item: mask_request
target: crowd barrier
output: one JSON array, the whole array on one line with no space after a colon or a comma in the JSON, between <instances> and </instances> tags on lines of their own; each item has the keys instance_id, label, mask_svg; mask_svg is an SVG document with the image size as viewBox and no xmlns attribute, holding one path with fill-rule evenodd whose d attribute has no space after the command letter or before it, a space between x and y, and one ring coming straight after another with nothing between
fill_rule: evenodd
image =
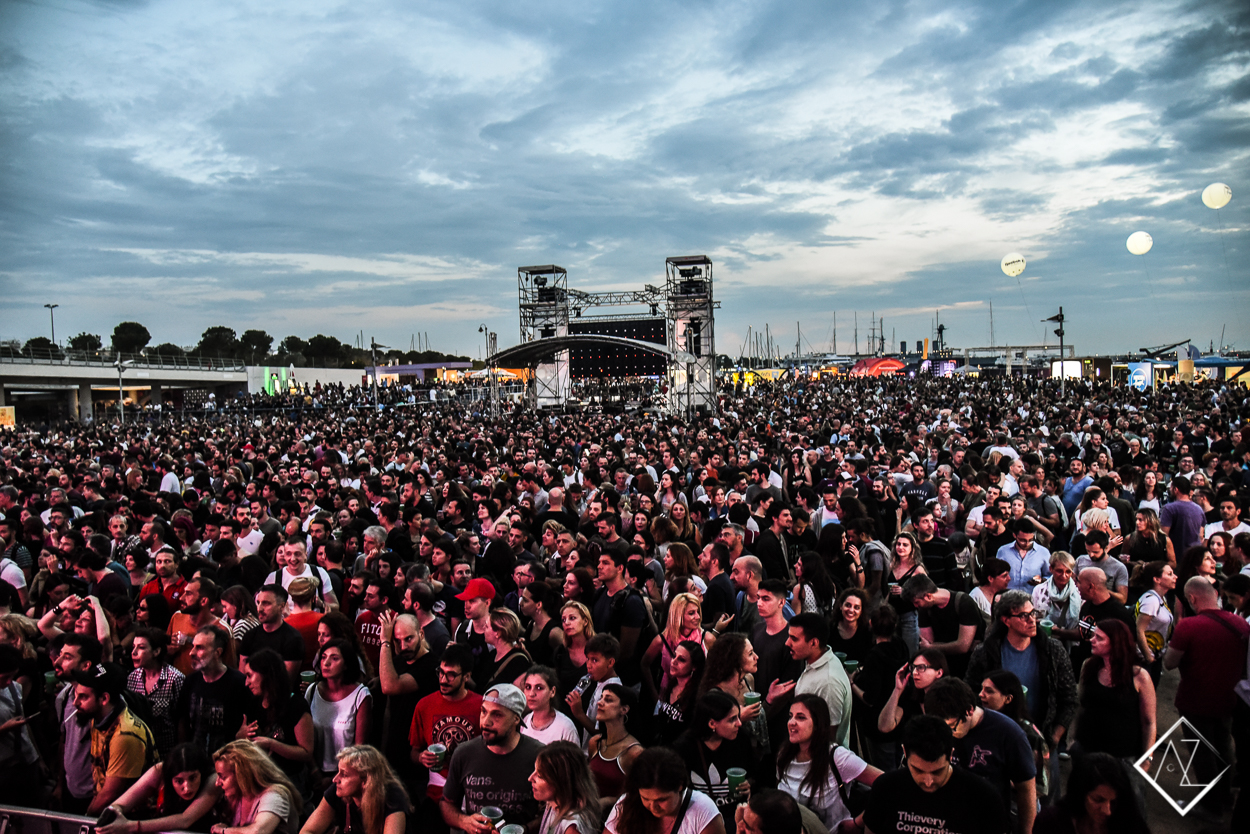
<instances>
[{"instance_id":1,"label":"crowd barrier","mask_svg":"<svg viewBox=\"0 0 1250 834\"><path fill-rule=\"evenodd\" d=\"M0 805L0 834L94 834L96 819L79 816L40 809ZM166 834L190 834L186 832L169 832Z\"/></svg>"}]
</instances>

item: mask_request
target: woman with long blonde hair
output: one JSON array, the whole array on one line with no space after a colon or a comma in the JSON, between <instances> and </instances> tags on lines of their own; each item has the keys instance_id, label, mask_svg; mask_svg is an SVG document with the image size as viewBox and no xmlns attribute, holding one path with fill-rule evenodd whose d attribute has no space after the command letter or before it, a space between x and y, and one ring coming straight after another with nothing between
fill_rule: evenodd
<instances>
[{"instance_id":1,"label":"woman with long blonde hair","mask_svg":"<svg viewBox=\"0 0 1250 834\"><path fill-rule=\"evenodd\" d=\"M403 834L407 826L407 815L413 810L408 794L384 755L371 745L357 745L342 749L337 755L338 768L331 787L327 789L318 806L304 825L300 834L322 834L336 827L341 832L363 832L367 834Z\"/></svg>"},{"instance_id":2,"label":"woman with long blonde hair","mask_svg":"<svg viewBox=\"0 0 1250 834\"><path fill-rule=\"evenodd\" d=\"M289 779L263 750L251 741L237 739L220 748L213 756L217 779L217 786L222 792L231 822L214 824L210 834L297 834L301 804L300 795Z\"/></svg>"},{"instance_id":3,"label":"woman with long blonde hair","mask_svg":"<svg viewBox=\"0 0 1250 834\"><path fill-rule=\"evenodd\" d=\"M702 612L701 601L693 594L683 593L675 596L669 604L666 627L652 641L645 652L642 661L643 683L647 693L652 698L658 698L658 691L653 678L652 667L658 657L662 674L659 689L667 688L670 678L669 667L677 647L682 641L693 641L703 646L705 650L709 649L713 641L713 637L702 629Z\"/></svg>"}]
</instances>

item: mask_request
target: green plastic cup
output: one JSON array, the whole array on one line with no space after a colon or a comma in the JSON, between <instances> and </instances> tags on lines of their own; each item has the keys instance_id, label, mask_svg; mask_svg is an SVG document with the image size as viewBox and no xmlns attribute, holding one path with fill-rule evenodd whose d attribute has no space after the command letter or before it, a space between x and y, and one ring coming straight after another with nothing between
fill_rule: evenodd
<instances>
[{"instance_id":1,"label":"green plastic cup","mask_svg":"<svg viewBox=\"0 0 1250 834\"><path fill-rule=\"evenodd\" d=\"M743 694L743 698L744 706L750 706L761 702L763 698L760 692L749 691Z\"/></svg>"},{"instance_id":2,"label":"green plastic cup","mask_svg":"<svg viewBox=\"0 0 1250 834\"><path fill-rule=\"evenodd\" d=\"M859 664L859 662L855 660L846 660L844 663L844 668L848 676L857 671Z\"/></svg>"},{"instance_id":3,"label":"green plastic cup","mask_svg":"<svg viewBox=\"0 0 1250 834\"><path fill-rule=\"evenodd\" d=\"M309 685L315 682L318 674L314 671L302 671L300 674L300 679L302 683Z\"/></svg>"},{"instance_id":4,"label":"green plastic cup","mask_svg":"<svg viewBox=\"0 0 1250 834\"><path fill-rule=\"evenodd\" d=\"M729 789L731 799L737 794L738 788L747 779L747 771L742 768L735 767L726 769L726 773Z\"/></svg>"},{"instance_id":5,"label":"green plastic cup","mask_svg":"<svg viewBox=\"0 0 1250 834\"><path fill-rule=\"evenodd\" d=\"M50 694L56 692L59 682L59 681L55 672L45 672L45 692Z\"/></svg>"},{"instance_id":6,"label":"green plastic cup","mask_svg":"<svg viewBox=\"0 0 1250 834\"><path fill-rule=\"evenodd\" d=\"M446 745L439 743L435 743L428 746L427 750L431 753L436 756L437 761L436 766L440 768L443 766L447 750Z\"/></svg>"},{"instance_id":7,"label":"green plastic cup","mask_svg":"<svg viewBox=\"0 0 1250 834\"><path fill-rule=\"evenodd\" d=\"M848 656L845 652L835 652L835 657L837 657L844 665L848 658Z\"/></svg>"},{"instance_id":8,"label":"green plastic cup","mask_svg":"<svg viewBox=\"0 0 1250 834\"><path fill-rule=\"evenodd\" d=\"M1047 619L1043 619L1038 623L1039 631L1044 637L1049 638L1051 637L1054 624L1053 622Z\"/></svg>"},{"instance_id":9,"label":"green plastic cup","mask_svg":"<svg viewBox=\"0 0 1250 834\"><path fill-rule=\"evenodd\" d=\"M524 826L517 824L508 824L499 829L499 834L525 834L525 830Z\"/></svg>"},{"instance_id":10,"label":"green plastic cup","mask_svg":"<svg viewBox=\"0 0 1250 834\"><path fill-rule=\"evenodd\" d=\"M479 812L490 821L491 825L497 829L503 817L503 812L500 808L493 806L482 807Z\"/></svg>"}]
</instances>

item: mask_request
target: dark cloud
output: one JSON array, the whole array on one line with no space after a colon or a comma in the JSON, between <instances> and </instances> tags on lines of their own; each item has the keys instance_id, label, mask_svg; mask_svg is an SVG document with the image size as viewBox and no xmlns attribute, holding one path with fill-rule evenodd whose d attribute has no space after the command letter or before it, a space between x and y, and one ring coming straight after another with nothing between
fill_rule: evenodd
<instances>
[{"instance_id":1,"label":"dark cloud","mask_svg":"<svg viewBox=\"0 0 1250 834\"><path fill-rule=\"evenodd\" d=\"M70 329L108 330L120 317L148 316L162 341L188 342L210 324L325 329L332 310L474 304L504 334L514 332L515 263L561 262L575 286L635 285L658 278L668 254L717 253L725 339L753 324L856 310L899 310L891 327L923 338L934 307L965 342L988 340L988 300L1009 338L1038 338L1037 312L1057 301L1092 311L1111 297L1160 299L1160 330L1183 329L1171 319L1201 314L1214 287L1230 288L1218 235L1194 194L1214 176L1232 183L1236 200L1224 213L1230 229L1250 226L1241 201L1250 122L1235 106L1250 96L1245 67L1247 17L1236 4L1090 6L1075 2L850 3L540 4L487 10L450 3L343 5L319 15L277 5L206 23L146 4L102 1L62 10L9 3L0 14L0 153L0 291L37 311L32 295L60 294ZM1039 253L1019 282L1004 277L986 243L1019 237ZM1093 44L1087 33L1119 9L1131 10L1137 45ZM1085 331L1088 344L1109 349L1141 328L1109 312ZM1103 180L1129 197L1091 196L1079 206L1055 184ZM968 211L957 227L976 257L914 242L939 240L948 217ZM1158 234L1149 261L1133 261L1122 244L1135 225ZM454 349L469 350L464 324L441 316L429 324ZM1114 111L1121 120L1085 149L1068 132L1105 122ZM880 204L900 215L897 232L881 226ZM1222 237L1230 255L1245 248L1243 232ZM1046 59L1031 58L1038 42L1059 41ZM1141 184L1187 199L1159 201ZM344 317L340 338L366 325ZM889 262L895 244L915 260ZM247 47L257 35L273 59Z\"/></svg>"}]
</instances>

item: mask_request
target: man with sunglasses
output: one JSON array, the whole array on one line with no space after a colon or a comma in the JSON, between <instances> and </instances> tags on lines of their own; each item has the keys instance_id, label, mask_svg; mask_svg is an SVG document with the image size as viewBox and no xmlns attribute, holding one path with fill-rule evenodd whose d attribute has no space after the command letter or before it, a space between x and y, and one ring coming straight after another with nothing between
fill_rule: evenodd
<instances>
[{"instance_id":1,"label":"man with sunglasses","mask_svg":"<svg viewBox=\"0 0 1250 834\"><path fill-rule=\"evenodd\" d=\"M991 629L985 640L972 653L965 680L976 691L989 672L999 669L1012 671L1027 689L1026 697L1030 713L1050 746L1050 759L1052 795L1059 788L1058 767L1058 746L1075 716L1078 704L1078 694L1071 661L1059 640L1039 634L1037 624L1042 612L1035 611L1031 596L1021 590L1008 590L1001 595L994 609L994 618L1006 628L1005 636L999 629Z\"/></svg>"}]
</instances>

